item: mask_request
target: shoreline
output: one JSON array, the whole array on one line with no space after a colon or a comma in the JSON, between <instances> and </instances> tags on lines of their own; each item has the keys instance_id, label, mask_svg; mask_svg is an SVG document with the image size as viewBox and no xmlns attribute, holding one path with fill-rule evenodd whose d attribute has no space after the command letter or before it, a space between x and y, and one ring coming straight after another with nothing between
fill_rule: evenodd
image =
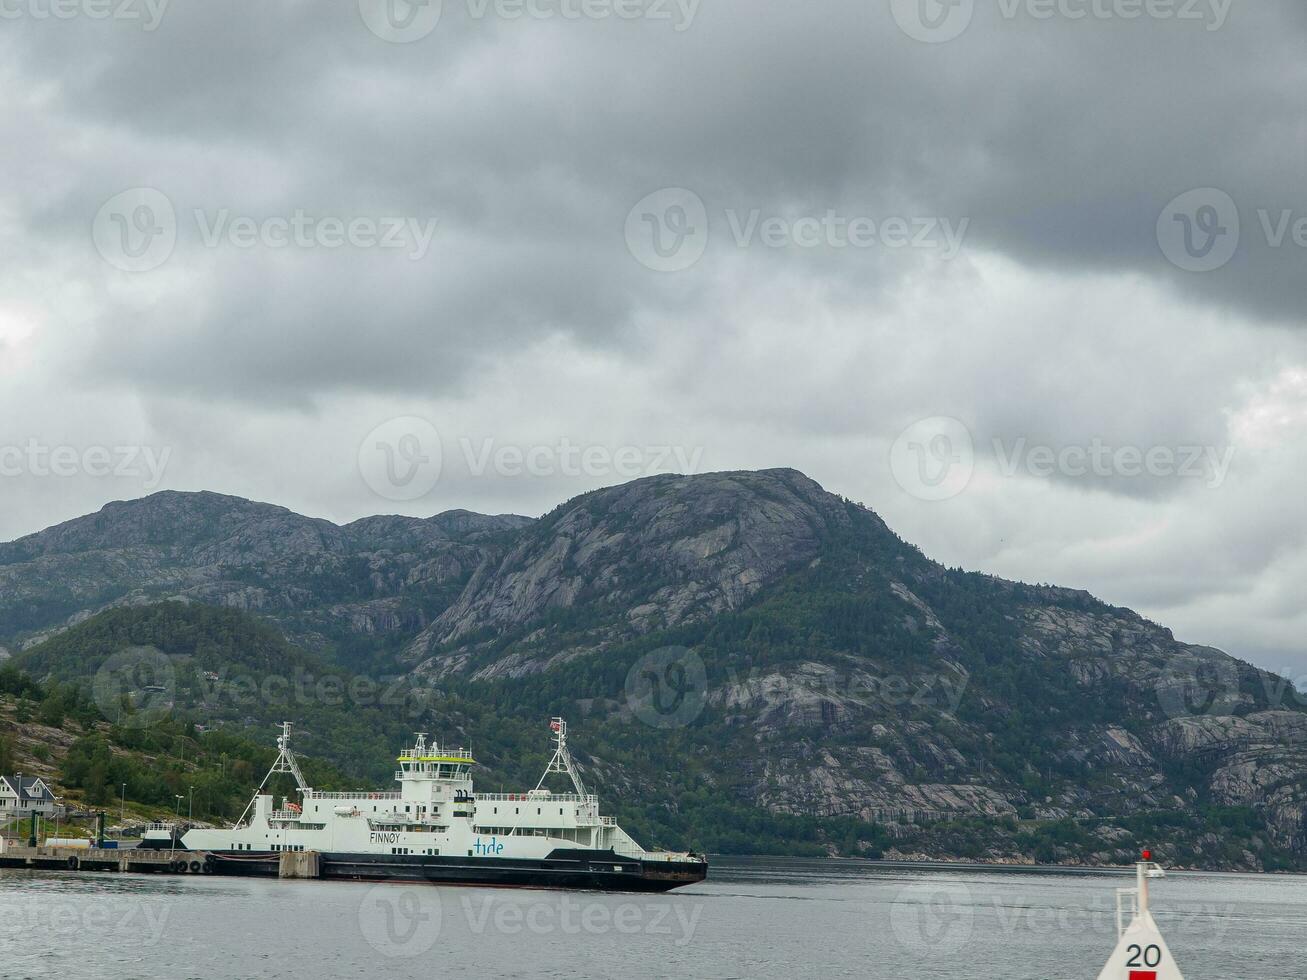
<instances>
[{"instance_id":1,"label":"shoreline","mask_svg":"<svg viewBox=\"0 0 1307 980\"><path fill-rule=\"evenodd\" d=\"M1016 873L1125 876L1134 874L1134 865L1055 865L1032 863L953 861L946 859L885 860L838 856L808 857L803 856L758 854L754 855L708 853L711 861L720 861L833 862L849 865L863 865L876 868L945 872L952 871L999 872ZM1307 877L1307 872L1212 869L1175 866L1164 868L1167 875L1221 875L1259 877Z\"/></svg>"}]
</instances>

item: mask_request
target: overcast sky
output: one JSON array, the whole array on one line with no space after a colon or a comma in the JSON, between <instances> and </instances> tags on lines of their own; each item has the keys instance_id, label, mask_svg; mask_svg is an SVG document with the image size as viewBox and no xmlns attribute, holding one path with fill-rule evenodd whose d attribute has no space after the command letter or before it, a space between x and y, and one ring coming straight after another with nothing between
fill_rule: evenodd
<instances>
[{"instance_id":1,"label":"overcast sky","mask_svg":"<svg viewBox=\"0 0 1307 980\"><path fill-rule=\"evenodd\" d=\"M1171 626L1179 636L1306 678L1307 485L1307 6L1295 0L660 0L454 0L411 7L402 0L0 0L0 540L160 489L215 489L343 522L382 511L426 515L454 507L536 515L574 494L650 472L791 466L873 509L935 559L1014 578L1085 588Z\"/></svg>"}]
</instances>

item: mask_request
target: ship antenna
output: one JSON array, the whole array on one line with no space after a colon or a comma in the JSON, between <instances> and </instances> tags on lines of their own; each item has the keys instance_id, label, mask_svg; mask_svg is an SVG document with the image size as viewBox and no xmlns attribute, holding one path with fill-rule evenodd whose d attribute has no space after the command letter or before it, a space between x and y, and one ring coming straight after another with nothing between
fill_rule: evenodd
<instances>
[{"instance_id":1,"label":"ship antenna","mask_svg":"<svg viewBox=\"0 0 1307 980\"><path fill-rule=\"evenodd\" d=\"M551 773L565 773L569 775L578 795L584 797L588 795L567 747L567 723L560 717L554 717L550 725L556 745L555 753L537 785L536 790L540 789Z\"/></svg>"},{"instance_id":2,"label":"ship antenna","mask_svg":"<svg viewBox=\"0 0 1307 980\"><path fill-rule=\"evenodd\" d=\"M307 785L293 753L289 746L291 734L291 722L283 722L277 742L279 753L277 758L252 796L236 825L240 826L244 821L255 801L274 774L289 773L294 777L298 789L302 794L312 790Z\"/></svg>"},{"instance_id":3,"label":"ship antenna","mask_svg":"<svg viewBox=\"0 0 1307 980\"><path fill-rule=\"evenodd\" d=\"M310 789L299 767L296 759L290 747L291 727L291 722L283 722L282 727L282 732L277 741L279 754L268 774L268 777L275 773L289 773L295 778L298 791L302 793Z\"/></svg>"}]
</instances>

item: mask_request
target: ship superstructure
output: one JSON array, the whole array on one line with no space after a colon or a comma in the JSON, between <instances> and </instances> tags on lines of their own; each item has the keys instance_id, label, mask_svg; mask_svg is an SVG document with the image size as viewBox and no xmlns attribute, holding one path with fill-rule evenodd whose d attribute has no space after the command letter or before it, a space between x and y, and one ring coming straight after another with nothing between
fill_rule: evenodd
<instances>
[{"instance_id":1,"label":"ship superstructure","mask_svg":"<svg viewBox=\"0 0 1307 980\"><path fill-rule=\"evenodd\" d=\"M471 751L441 746L426 733L417 733L414 745L397 756L396 791L323 792L308 786L291 749L291 725L285 723L278 738L279 755L239 821L229 829L192 829L181 838L185 849L211 852L227 872L246 865L251 873L262 873L285 851L317 851L321 856L324 877L376 878L630 890L664 890L704 879L707 860L693 853L647 852L609 817L600 814L598 796L587 792L568 750L566 721L556 717L551 724L555 753L535 789L520 793L475 793ZM299 800L283 797L279 805L267 785L277 773L293 778ZM556 793L543 786L554 773L569 776L573 792Z\"/></svg>"}]
</instances>

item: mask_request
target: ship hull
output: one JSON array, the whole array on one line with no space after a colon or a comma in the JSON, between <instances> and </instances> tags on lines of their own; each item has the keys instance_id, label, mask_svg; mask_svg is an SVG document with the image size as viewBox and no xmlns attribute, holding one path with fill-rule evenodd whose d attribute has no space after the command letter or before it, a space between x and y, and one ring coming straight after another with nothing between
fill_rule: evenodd
<instances>
[{"instance_id":1,"label":"ship hull","mask_svg":"<svg viewBox=\"0 0 1307 980\"><path fill-rule=\"evenodd\" d=\"M320 856L319 877L323 879L428 883L432 884L630 892L662 892L703 881L707 873L707 861L648 861L618 855L611 851L559 849L543 859L322 852ZM279 853L213 852L206 858L206 870L220 874L276 877L279 872Z\"/></svg>"}]
</instances>

